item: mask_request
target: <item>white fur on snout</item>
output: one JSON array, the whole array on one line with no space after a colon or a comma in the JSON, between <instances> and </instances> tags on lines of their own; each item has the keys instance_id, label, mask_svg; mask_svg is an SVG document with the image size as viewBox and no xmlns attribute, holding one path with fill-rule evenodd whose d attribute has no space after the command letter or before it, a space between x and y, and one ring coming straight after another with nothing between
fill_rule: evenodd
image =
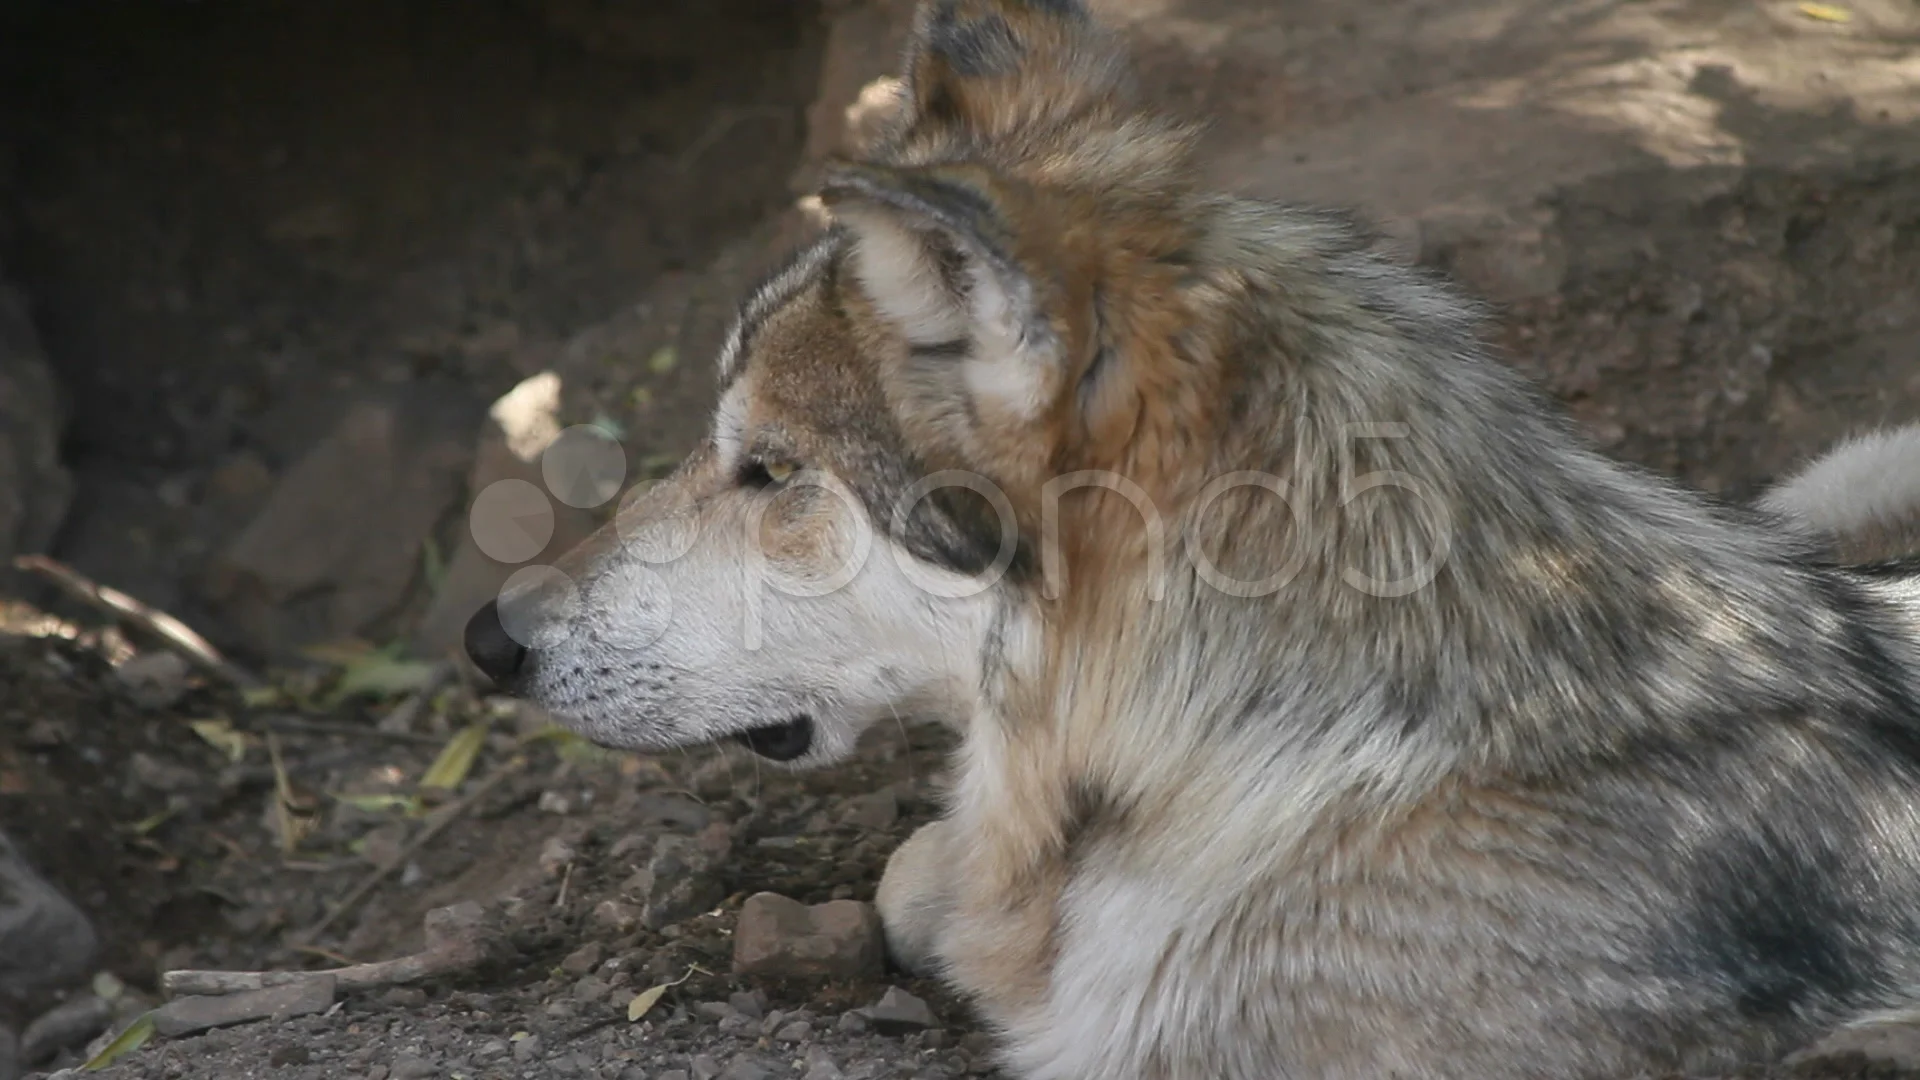
<instances>
[{"instance_id":1,"label":"white fur on snout","mask_svg":"<svg viewBox=\"0 0 1920 1080\"><path fill-rule=\"evenodd\" d=\"M814 721L814 745L796 765L820 764L846 756L865 727L898 719L959 717L969 708L994 592L967 595L951 581L944 596L921 588L920 579L946 572L920 566L915 577L902 570L913 558L876 531L853 497L818 499L816 511L834 520L809 522L809 528L839 536L832 548L870 548L867 558L772 571L752 540L766 497L745 491L701 504L697 541L678 559L649 563L630 545L615 546L582 572L590 584L572 633L539 656L524 691L569 724L602 743L657 750L713 741L805 714Z\"/></svg>"}]
</instances>

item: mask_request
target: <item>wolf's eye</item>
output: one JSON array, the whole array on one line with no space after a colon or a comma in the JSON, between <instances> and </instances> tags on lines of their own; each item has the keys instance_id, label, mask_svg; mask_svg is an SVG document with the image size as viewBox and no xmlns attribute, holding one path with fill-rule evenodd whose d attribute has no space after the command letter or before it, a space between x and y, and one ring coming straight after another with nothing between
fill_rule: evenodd
<instances>
[{"instance_id":1,"label":"wolf's eye","mask_svg":"<svg viewBox=\"0 0 1920 1080\"><path fill-rule=\"evenodd\" d=\"M741 469L740 480L743 486L759 488L774 486L783 483L797 471L797 466L789 461L752 459L745 463Z\"/></svg>"}]
</instances>

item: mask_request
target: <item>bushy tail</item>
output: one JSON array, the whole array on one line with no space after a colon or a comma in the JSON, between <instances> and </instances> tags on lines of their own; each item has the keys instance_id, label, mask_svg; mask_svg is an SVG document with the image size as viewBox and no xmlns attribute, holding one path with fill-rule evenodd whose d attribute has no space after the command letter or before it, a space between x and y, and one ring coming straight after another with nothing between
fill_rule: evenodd
<instances>
[{"instance_id":1,"label":"bushy tail","mask_svg":"<svg viewBox=\"0 0 1920 1080\"><path fill-rule=\"evenodd\" d=\"M1831 448L1761 496L1759 506L1803 525L1830 542L1837 557L1848 563L1863 563L1920 554L1920 423L1859 435Z\"/></svg>"}]
</instances>

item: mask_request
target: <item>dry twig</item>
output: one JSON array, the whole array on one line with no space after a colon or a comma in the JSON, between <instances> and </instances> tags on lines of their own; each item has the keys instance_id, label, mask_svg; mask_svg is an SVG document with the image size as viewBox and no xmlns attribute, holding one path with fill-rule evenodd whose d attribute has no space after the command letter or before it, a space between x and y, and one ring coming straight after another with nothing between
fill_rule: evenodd
<instances>
[{"instance_id":1,"label":"dry twig","mask_svg":"<svg viewBox=\"0 0 1920 1080\"><path fill-rule=\"evenodd\" d=\"M341 901L313 926L295 937L297 941L311 942L333 925L337 920L363 902L387 876L403 866L450 825L472 809L499 784L519 771L527 763L523 757L514 757L460 798L435 809L429 816L421 832L402 848L375 868Z\"/></svg>"},{"instance_id":2,"label":"dry twig","mask_svg":"<svg viewBox=\"0 0 1920 1080\"><path fill-rule=\"evenodd\" d=\"M300 972L273 971L247 972L183 970L166 972L162 977L163 990L171 997L243 993L330 977L338 990L365 989L400 984L472 968L488 954L485 911L479 904L471 901L430 911L424 919L425 950L392 960L351 965L322 971Z\"/></svg>"},{"instance_id":3,"label":"dry twig","mask_svg":"<svg viewBox=\"0 0 1920 1080\"><path fill-rule=\"evenodd\" d=\"M256 689L264 685L259 678L228 660L208 641L181 621L120 591L93 581L72 568L45 556L23 555L14 557L13 564L16 569L38 575L51 581L72 595L99 608L156 638L200 668L242 690Z\"/></svg>"}]
</instances>

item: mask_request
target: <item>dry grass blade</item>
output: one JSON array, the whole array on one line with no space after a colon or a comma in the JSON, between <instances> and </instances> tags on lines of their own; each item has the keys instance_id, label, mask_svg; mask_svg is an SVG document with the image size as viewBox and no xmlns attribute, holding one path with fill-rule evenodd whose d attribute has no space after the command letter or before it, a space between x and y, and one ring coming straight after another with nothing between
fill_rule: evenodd
<instances>
[{"instance_id":1,"label":"dry grass blade","mask_svg":"<svg viewBox=\"0 0 1920 1080\"><path fill-rule=\"evenodd\" d=\"M150 1013L140 1016L95 1055L84 1064L83 1069L90 1072L103 1070L111 1066L122 1057L144 1045L155 1032L155 1023Z\"/></svg>"}]
</instances>

